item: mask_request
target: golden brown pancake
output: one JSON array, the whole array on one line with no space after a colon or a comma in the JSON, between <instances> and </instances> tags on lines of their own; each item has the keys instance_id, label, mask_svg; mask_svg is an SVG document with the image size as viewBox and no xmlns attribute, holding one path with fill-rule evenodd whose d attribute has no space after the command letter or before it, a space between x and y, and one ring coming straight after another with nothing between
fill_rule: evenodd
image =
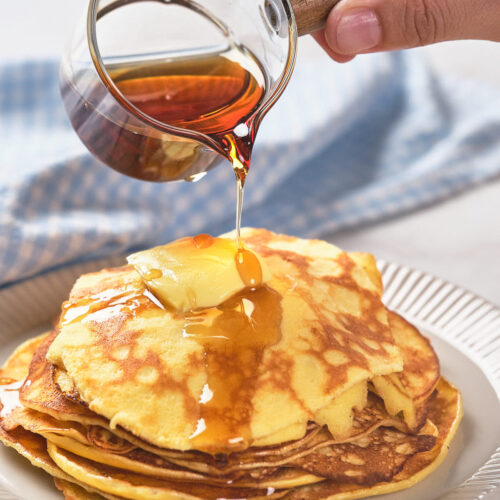
<instances>
[{"instance_id":1,"label":"golden brown pancake","mask_svg":"<svg viewBox=\"0 0 500 500\"><path fill-rule=\"evenodd\" d=\"M427 407L429 398L432 394L440 378L440 370L439 361L427 338L422 335L416 328L399 315L389 310L389 320L395 341L403 358L404 370L387 375L374 377L371 382L373 390L384 399L386 408L390 415L402 414L405 422L411 430L417 431L425 422L427 414Z\"/></svg>"},{"instance_id":2,"label":"golden brown pancake","mask_svg":"<svg viewBox=\"0 0 500 500\"><path fill-rule=\"evenodd\" d=\"M277 488L293 481L295 486L318 481L337 473L337 478L342 477L342 469L333 466L331 461L327 464L330 472L325 474L324 465L318 465L314 457L323 456L325 448L341 449L356 446L356 441L370 439L374 444L389 432L389 426L403 426L395 419L390 417L384 412L383 405L376 396L371 396L370 406L359 412L355 419L357 435L341 442L334 440L326 430L312 424L306 437L296 442L286 443L280 446L256 448L222 458L205 454L189 455L183 459L172 457L168 460L139 448L98 426L85 426L58 421L47 415L27 409L17 414L17 422L24 428L41 435L61 448L93 461L140 473L168 479L196 482L204 484L223 485L230 480L233 487L258 487L258 485ZM388 468L387 461L391 455L391 450L379 444L377 453L372 453L370 459L371 469L366 468L366 475L357 481L375 482L381 478L394 475L395 469L399 470L410 455L433 447L435 442L434 436L430 434L409 437L403 432L390 431L401 441L408 443L406 454L392 454L395 459L392 466ZM288 467L277 474L276 467ZM343 455L338 452L337 459Z\"/></svg>"},{"instance_id":3,"label":"golden brown pancake","mask_svg":"<svg viewBox=\"0 0 500 500\"><path fill-rule=\"evenodd\" d=\"M363 492L387 491L390 486L411 482L418 475L423 475L435 461L443 455L443 447L451 438L450 434L456 427L460 414L460 404L458 392L442 380L439 387L438 396L433 399L430 406L429 417L436 421L438 433L435 437L438 446L431 447L432 432L416 436L408 435L388 427L377 427L375 431L343 444L328 445L322 435L328 436L326 429L320 429L309 443L308 460L303 455L292 459L288 464L302 467L331 476L318 486L297 488L287 493L294 498L315 498L311 495L335 494L340 491L354 498ZM194 488L170 481L150 481L150 476L126 472L120 468L107 466L83 458L53 444L51 454L65 471L72 471L71 480L83 480L94 487L105 487L105 496L122 493L131 494L135 498L136 492L161 491L170 496L172 487L180 494L187 491L191 498L210 498L229 494L226 488L216 488L203 485ZM56 432L63 434L70 430L81 432L81 438L71 433L69 439L85 441L89 444L88 436L78 424L61 423L49 416L26 409L18 414L21 424L37 432L44 428L47 436ZM34 435L19 427L10 437L26 443L19 431L31 438L27 447L31 450L38 448L38 453L44 453L43 440L35 447L31 439ZM114 451L119 458L130 451L130 446L113 440L110 451ZM254 498L258 491L231 486L230 492ZM267 456L272 456L276 446L253 451L253 455L261 455L260 460ZM301 452L300 445L294 448L293 443L289 443L280 449L280 456L289 452ZM128 459L137 461L142 465L147 464L142 451ZM107 442L102 431L90 440L93 444ZM65 473L59 468L54 468L55 463L50 461L50 473L59 477ZM370 444L380 442L381 454L374 456ZM383 404L377 404L377 398L373 396L373 408L383 414ZM19 416L30 412L35 416L32 424ZM382 479L388 480L393 477L398 481L379 485L375 482ZM346 477L354 477L350 484L344 484L340 478ZM383 463L377 472L372 469ZM277 490L276 495L282 496L283 491ZM37 341L38 349L44 349ZM327 455L320 450L328 450ZM91 479L86 478L90 471ZM366 490L369 484L373 489ZM385 425L392 423L386 420ZM427 448L429 452L421 452Z\"/></svg>"},{"instance_id":4,"label":"golden brown pancake","mask_svg":"<svg viewBox=\"0 0 500 500\"><path fill-rule=\"evenodd\" d=\"M67 484L78 481L63 472L53 461L47 452L46 440L41 436L24 429L19 423L17 417L27 410L22 407L16 395L20 386L28 373L28 367L33 354L51 335L47 333L29 340L20 345L0 369L0 441L5 445L14 449L35 466L44 470L56 480L62 480L61 484ZM79 489L83 492L81 498L92 500L99 497L88 491L93 489L83 484ZM106 498L113 500L112 496L106 495Z\"/></svg>"},{"instance_id":5,"label":"golden brown pancake","mask_svg":"<svg viewBox=\"0 0 500 500\"><path fill-rule=\"evenodd\" d=\"M418 475L422 476L438 457L442 456L460 418L460 402L458 392L443 380L438 388L438 396L433 400L430 413L437 423L437 445L426 453L417 453L414 447L422 437L423 442L429 440L430 434L418 436L408 436L388 428L379 428L382 432L378 435L372 433L351 443L328 448L329 454L313 454L313 460L303 462L312 469L326 468L330 475L340 470L357 479L348 484L338 480L328 480L321 482L318 486L295 489L288 493L290 498L325 498L325 494L332 495L341 492L349 495L341 498L355 498L362 493L370 493L392 491L391 487L406 484ZM122 494L129 498L136 498L141 494L148 498L153 490L160 498L169 498L173 489L180 494L185 493L190 496L179 496L179 498L215 498L224 495L228 497L231 493L254 498L259 492L254 490L217 488L202 486L185 485L177 482L161 481L97 463L77 456L52 444L49 449L57 464L73 478L104 490L109 494ZM381 443L386 460L391 459L391 467L398 465L392 459L396 456L406 456L407 460L396 475L391 483L374 484L375 476L371 476L371 480L367 481L367 469L362 462L374 465L381 460L380 455L374 462L370 444L372 439ZM278 497L284 492L277 491ZM386 473L384 480L389 479ZM361 483L355 486L356 481Z\"/></svg>"},{"instance_id":6,"label":"golden brown pancake","mask_svg":"<svg viewBox=\"0 0 500 500\"><path fill-rule=\"evenodd\" d=\"M46 340L49 334L46 333L34 338L28 340L17 347L0 369L0 385L7 385L16 381L24 381L28 374L29 367L33 354L44 340Z\"/></svg>"},{"instance_id":7,"label":"golden brown pancake","mask_svg":"<svg viewBox=\"0 0 500 500\"><path fill-rule=\"evenodd\" d=\"M269 271L254 290L233 282L235 295L218 304L223 288L213 296L197 289L192 268L180 281L183 294L176 300L176 277L168 276L161 303L145 284L170 270L161 260L161 255L173 256L169 248L136 254L140 273L130 266L83 275L76 284L55 331L20 346L0 372L0 439L53 476L67 499L130 498L184 499L237 498L347 499L393 491L413 485L441 463L461 416L461 394L440 376L439 362L428 340L403 318L387 310L381 301L382 283L373 258L366 254L348 254L320 240L304 240L248 228L242 233L248 251L256 251ZM210 256L202 283L210 282L210 268L225 269L234 278L234 263L227 259L213 264ZM183 251L175 254L177 274L183 271ZM191 311L185 305L200 300L211 305ZM192 241L211 244L211 236ZM189 248L191 239L184 240L181 246Z\"/></svg>"},{"instance_id":8,"label":"golden brown pancake","mask_svg":"<svg viewBox=\"0 0 500 500\"><path fill-rule=\"evenodd\" d=\"M85 275L77 281L64 308L58 334L48 351L47 358L67 374L90 409L110 420L111 427L120 426L156 446L181 450L192 449L238 450L253 444L272 444L272 438L278 435L277 441L300 438L305 432L307 422L344 391L367 379L401 370L402 363L379 292L362 268L344 252L320 240L303 240L273 234L263 230L243 231L244 242L263 257L273 276L268 286L224 304L228 310L248 304L260 328L247 333L239 317L229 318L234 323L224 335L239 335L221 347L212 332L225 330L217 319L224 310L213 311L215 318L208 328L209 343L198 340L201 335L196 327L211 318L188 317L158 306L148 295L143 280L133 268L127 267ZM211 390L211 403L203 404L207 385Z\"/></svg>"},{"instance_id":9,"label":"golden brown pancake","mask_svg":"<svg viewBox=\"0 0 500 500\"><path fill-rule=\"evenodd\" d=\"M402 470L390 481L367 487L361 487L351 484L338 484L326 482L292 491L287 498L293 500L346 500L390 493L411 487L431 473L442 463L449 449L449 445L455 434L462 417L462 399L459 391L442 377L437 387L437 396L430 405L429 417L434 419L438 432L436 446L430 451L416 454L408 460Z\"/></svg>"},{"instance_id":10,"label":"golden brown pancake","mask_svg":"<svg viewBox=\"0 0 500 500\"><path fill-rule=\"evenodd\" d=\"M98 494L91 493L79 486L73 483L60 479L55 478L54 482L57 488L63 493L65 500L102 500L104 497Z\"/></svg>"}]
</instances>

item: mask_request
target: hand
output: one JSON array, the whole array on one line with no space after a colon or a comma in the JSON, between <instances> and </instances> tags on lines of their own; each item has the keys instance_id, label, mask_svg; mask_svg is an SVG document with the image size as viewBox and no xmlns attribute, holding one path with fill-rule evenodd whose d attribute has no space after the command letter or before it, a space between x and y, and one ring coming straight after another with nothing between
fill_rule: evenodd
<instances>
[{"instance_id":1,"label":"hand","mask_svg":"<svg viewBox=\"0 0 500 500\"><path fill-rule=\"evenodd\" d=\"M442 41L462 39L481 39L495 41L500 41L500 0L341 0L330 13L324 31L316 32L314 36L332 58L340 62L350 61L357 54L394 50L426 45Z\"/></svg>"}]
</instances>

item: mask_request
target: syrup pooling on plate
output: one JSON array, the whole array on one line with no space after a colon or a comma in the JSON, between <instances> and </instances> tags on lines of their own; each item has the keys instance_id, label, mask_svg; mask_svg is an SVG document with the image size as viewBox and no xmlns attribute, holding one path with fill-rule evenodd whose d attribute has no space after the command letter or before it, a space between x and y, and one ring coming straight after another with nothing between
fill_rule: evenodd
<instances>
[{"instance_id":1,"label":"syrup pooling on plate","mask_svg":"<svg viewBox=\"0 0 500 500\"><path fill-rule=\"evenodd\" d=\"M184 336L197 340L203 347L208 380L200 398L201 412L196 431L192 436L194 448L214 453L222 453L244 449L250 445L251 435L250 425L253 409L252 400L255 389L255 384L264 352L268 347L277 343L281 337L281 294L266 286L256 289L243 291L217 307L196 311L186 314L185 319Z\"/></svg>"}]
</instances>

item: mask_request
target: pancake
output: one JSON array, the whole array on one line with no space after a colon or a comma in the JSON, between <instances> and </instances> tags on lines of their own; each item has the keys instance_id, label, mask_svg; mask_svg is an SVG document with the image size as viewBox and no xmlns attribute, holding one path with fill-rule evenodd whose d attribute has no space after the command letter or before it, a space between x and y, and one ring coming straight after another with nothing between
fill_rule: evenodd
<instances>
[{"instance_id":1,"label":"pancake","mask_svg":"<svg viewBox=\"0 0 500 500\"><path fill-rule=\"evenodd\" d=\"M220 459L204 454L190 455L180 458L171 455L168 460L161 460L157 455L138 448L101 427L93 425L89 426L58 420L44 413L25 409L17 415L18 424L31 431L39 434L62 449L92 461L140 473L168 479L197 482L204 484L223 485L230 480L233 487L256 487L256 471L260 470L257 483L261 486L279 488L288 485L298 486L324 480L324 469L319 476L315 475L313 460L312 470L303 464L309 455L314 458L314 450L318 448L346 446L357 446L344 442L335 441L328 432L311 424L307 437L297 442L287 443L283 446L263 448L253 448L249 451L232 454L222 463ZM352 443L371 434L371 438L378 439L382 431L376 432L379 427L399 427L403 431L407 429L403 422L389 416L384 410L383 404L376 396L370 396L370 404L356 413L354 427L357 435L350 439ZM395 469L388 469L386 460L390 451L379 446L380 453L376 459L372 456L372 469L363 481L373 482L383 474L387 477L393 475ZM28 389L38 385L34 379L40 359L44 359L43 354L48 348L42 343L33 359L29 377ZM418 438L409 448L410 454L433 446L432 436ZM398 469L408 457L401 455L395 465ZM275 474L276 467L288 466L288 470ZM45 344L49 344L53 336L46 337ZM399 437L406 439L405 433L401 432ZM67 406L76 404L67 400ZM335 469L329 463L331 471ZM296 464L296 470L290 470Z\"/></svg>"},{"instance_id":2,"label":"pancake","mask_svg":"<svg viewBox=\"0 0 500 500\"><path fill-rule=\"evenodd\" d=\"M41 344L43 342L48 338L49 333L46 333L26 341L19 345L6 361L0 369L0 385L6 385L18 381L24 381L28 374L30 363L34 353Z\"/></svg>"},{"instance_id":3,"label":"pancake","mask_svg":"<svg viewBox=\"0 0 500 500\"><path fill-rule=\"evenodd\" d=\"M134 265L88 274L77 280L54 331L21 345L0 371L0 439L54 477L58 487L68 499L206 499L227 498L348 499L387 493L411 486L434 470L444 458L462 415L461 393L440 376L439 361L428 340L402 317L386 309L382 302L382 282L373 257L362 253L348 254L320 240L304 240L247 228L243 233L246 256L204 257L200 242L211 245L213 238L204 235L133 255ZM232 296L226 297L221 276L212 295L206 289L214 269L230 277ZM202 279L196 280L190 261L191 244ZM175 271L170 276L163 256L175 257ZM245 260L256 269L238 275ZM204 307L190 310L200 301Z\"/></svg>"},{"instance_id":4,"label":"pancake","mask_svg":"<svg viewBox=\"0 0 500 500\"><path fill-rule=\"evenodd\" d=\"M272 487L276 489L292 483L297 486L325 479L324 470L319 477L313 463L307 466L308 457L328 447L340 450L341 446L356 446L356 441L365 440L368 436L375 441L387 431L378 428L398 427L398 422L384 412L382 401L372 395L370 405L356 415L357 435L341 442L334 440L326 430L311 424L306 437L298 441L272 447L257 448L229 456L223 459L205 454L180 458L161 459L158 455L145 451L97 426L86 427L57 420L42 413L27 409L17 414L17 422L24 428L40 435L63 449L90 460L135 472L162 478L225 486L229 481L233 487ZM409 437L401 430L397 436L409 443L409 454L434 446L434 436L427 431L419 437ZM372 456L371 482L382 474L391 474L385 463L390 451L379 445L379 455L377 460ZM408 457L400 455L397 467L401 466ZM276 468L285 466L289 469L276 473ZM338 459L343 455L337 454Z\"/></svg>"},{"instance_id":5,"label":"pancake","mask_svg":"<svg viewBox=\"0 0 500 500\"><path fill-rule=\"evenodd\" d=\"M49 338L51 334L47 333L24 342L19 346L0 369L0 441L6 446L13 448L33 465L45 471L56 480L60 480L62 485L74 483L81 497L74 497L91 500L104 498L91 490L93 489L83 484L78 486L76 480L62 471L53 461L47 451L46 440L41 436L25 429L18 423L18 417L24 410L17 396L18 389L28 374L30 359L41 344ZM105 495L109 500L114 500L113 496Z\"/></svg>"},{"instance_id":6,"label":"pancake","mask_svg":"<svg viewBox=\"0 0 500 500\"><path fill-rule=\"evenodd\" d=\"M399 489L409 482L418 474L420 479L433 470L432 466L437 457L443 458L447 451L447 446L455 431L461 416L461 402L458 392L443 379L437 397L434 401L434 412L440 414L438 427L430 425L435 430L434 444L428 454L417 452L416 441L429 441L431 435L409 436L387 428L380 428L380 435L369 434L364 441L329 448L330 454L318 454L315 460L306 462L309 467L325 467L331 476L335 470L338 478L320 482L316 485L299 488L286 492L274 491L279 499L285 493L287 498L358 498L367 494L383 493ZM179 498L228 498L260 498L264 492L254 490L250 492L243 489L224 490L190 485L186 496L186 486L179 483L163 482L153 478L129 474L117 468L101 465L64 450L54 445L49 445L50 454L62 469L80 479L100 489L130 498L147 498L151 491L155 491L156 498L168 498L172 487L179 493ZM366 463L376 467L381 460L382 455L385 455L385 466L389 461L398 471L382 478L369 473L370 479L366 479ZM380 455L373 461L373 449L366 440L371 440L381 446ZM395 455L408 457L399 467L393 459ZM339 481L339 469L344 471L343 477L350 477L350 483ZM384 482L393 479L391 483Z\"/></svg>"},{"instance_id":7,"label":"pancake","mask_svg":"<svg viewBox=\"0 0 500 500\"><path fill-rule=\"evenodd\" d=\"M102 500L104 497L98 494L94 494L89 492L83 488L73 483L60 479L55 478L54 482L57 488L63 493L65 500Z\"/></svg>"},{"instance_id":8,"label":"pancake","mask_svg":"<svg viewBox=\"0 0 500 500\"><path fill-rule=\"evenodd\" d=\"M21 400L24 406L46 413L58 419L73 421L89 426L98 426L110 430L108 421L90 410L78 399L78 395L71 391L65 395L55 382L57 369L47 362L45 355L56 333L54 331L51 336L45 338L33 356L27 381L21 389ZM428 341L412 326L394 313L389 312L394 337L405 361L405 371L396 374L403 379L411 379L414 388L413 395L416 399L420 398L421 417L425 417L426 400L423 395L429 396L434 388L439 377L439 365L437 358ZM192 468L197 471L206 471L207 461L198 462L195 455L190 455L186 461L185 455L153 446L118 427L112 431L121 438L155 454L171 459L177 460L179 464ZM366 409L357 416L353 431L357 434L374 423L385 420L392 421L391 425L407 430L401 422L381 412L376 415L367 415ZM242 458L242 453L234 455L238 461ZM364 425L360 427L360 419L365 419ZM403 393L404 398L408 398L407 394Z\"/></svg>"},{"instance_id":9,"label":"pancake","mask_svg":"<svg viewBox=\"0 0 500 500\"><path fill-rule=\"evenodd\" d=\"M436 422L436 444L428 452L418 453L411 446L418 437L405 435L387 427L379 428L385 437L381 440L386 446L381 450L383 455L388 456L392 453L407 454L408 458L399 472L393 475L390 483L374 483L374 477L368 482L370 486L343 483L338 480L327 480L313 487L308 486L288 492L287 498L326 498L325 493L330 498L358 498L367 494L384 493L406 485L432 471L437 461L443 458L461 415L461 402L458 392L443 379L439 382L437 394L430 406L429 417ZM192 482L188 487L177 482L163 481L147 476L126 472L118 468L100 464L66 451L54 444L47 446L51 457L59 468L55 474L61 474L62 469L72 479L99 489L110 499L110 495L119 495L128 498L150 498L154 491L155 498L216 498L223 494L227 498L234 488L229 491L225 488L193 487ZM371 443L380 441L380 436L371 433L347 445L351 447L346 450L344 445L335 445L337 457L344 456L347 460L337 458L336 462L351 474L361 470L365 475L367 458L373 455ZM315 459L304 462L309 467L326 467L330 475L338 468L332 465L332 454L318 454L317 450ZM245 497L259 498L251 492L240 488L235 490L237 494ZM380 455L368 461L372 466L381 462ZM430 434L420 434L428 441ZM275 498L281 497L283 492L278 491ZM357 477L361 484L367 480ZM380 470L388 471L384 465ZM256 493L267 494L267 490Z\"/></svg>"},{"instance_id":10,"label":"pancake","mask_svg":"<svg viewBox=\"0 0 500 500\"><path fill-rule=\"evenodd\" d=\"M400 472L394 476L390 482L385 482L367 487L361 487L351 484L343 484L327 482L312 486L305 487L290 493L287 499L296 500L347 500L391 493L405 489L415 485L438 468L446 456L451 442L457 430L463 415L462 398L459 391L445 379L441 378L437 386L437 397L431 402L429 415L434 421L438 431L436 444L434 448L427 452L416 454L408 460Z\"/></svg>"},{"instance_id":11,"label":"pancake","mask_svg":"<svg viewBox=\"0 0 500 500\"><path fill-rule=\"evenodd\" d=\"M425 423L427 412L427 403L439 380L440 376L439 361L427 338L421 335L417 329L398 314L389 311L389 320L395 341L399 348L404 361L404 370L387 375L374 377L371 382L374 390L384 400L387 411L391 415L397 415L402 413L405 422L411 430L417 430Z\"/></svg>"},{"instance_id":12,"label":"pancake","mask_svg":"<svg viewBox=\"0 0 500 500\"><path fill-rule=\"evenodd\" d=\"M305 434L307 422L342 393L362 381L403 369L402 359L393 338L380 291L362 267L336 246L317 240L303 240L259 230L246 230L242 233L244 244L262 257L273 276L267 286L235 296L221 306L186 315L160 305L152 297L139 273L132 266L85 275L77 281L63 310L58 334L47 353L47 359L68 375L80 396L90 409L107 418L112 428L118 426L159 447L181 450L196 449L216 453L242 450L256 443L261 445L301 438ZM232 311L246 307L252 310L251 323L248 317Z\"/></svg>"}]
</instances>

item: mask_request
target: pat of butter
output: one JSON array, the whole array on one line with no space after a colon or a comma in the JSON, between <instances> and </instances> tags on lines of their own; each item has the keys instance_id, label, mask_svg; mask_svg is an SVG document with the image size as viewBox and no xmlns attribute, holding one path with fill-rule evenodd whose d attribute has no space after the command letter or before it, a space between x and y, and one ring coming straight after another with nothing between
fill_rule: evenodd
<instances>
[{"instance_id":1,"label":"pat of butter","mask_svg":"<svg viewBox=\"0 0 500 500\"><path fill-rule=\"evenodd\" d=\"M216 238L203 234L195 237L183 238L166 245L157 247L130 255L126 260L134 266L144 280L148 288L164 305L172 307L181 312L201 308L216 307L235 294L247 288L256 288L268 282L272 276L265 262L255 253L245 248L239 250L234 239Z\"/></svg>"}]
</instances>

